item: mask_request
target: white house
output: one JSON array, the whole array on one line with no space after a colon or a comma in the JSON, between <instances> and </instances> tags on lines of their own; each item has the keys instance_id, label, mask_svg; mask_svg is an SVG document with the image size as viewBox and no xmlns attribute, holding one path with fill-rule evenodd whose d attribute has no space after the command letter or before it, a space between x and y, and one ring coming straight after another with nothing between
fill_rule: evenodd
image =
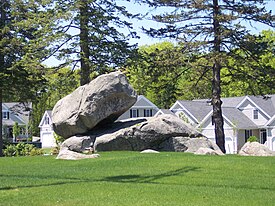
<instances>
[{"instance_id":1,"label":"white house","mask_svg":"<svg viewBox=\"0 0 275 206\"><path fill-rule=\"evenodd\" d=\"M159 110L157 106L155 105L145 97L143 95L139 95L137 99L137 102L127 111L118 118L118 120L122 120L130 118L143 117L149 117L154 116L157 112ZM42 144L42 148L44 148L55 147L56 145L54 137L54 133L52 125L52 115L50 110L46 110L44 114L39 125L40 131L40 140Z\"/></svg>"},{"instance_id":2,"label":"white house","mask_svg":"<svg viewBox=\"0 0 275 206\"><path fill-rule=\"evenodd\" d=\"M51 148L56 146L55 138L54 137L54 133L52 125L52 111L48 110L46 110L41 120L39 125L40 131L40 141L42 144L42 148Z\"/></svg>"},{"instance_id":3,"label":"white house","mask_svg":"<svg viewBox=\"0 0 275 206\"><path fill-rule=\"evenodd\" d=\"M2 103L2 134L5 139L16 142L17 141L27 141L27 138L32 134L29 130L29 123L31 116L32 103L9 102L8 102L4 102L6 103ZM13 134L13 127L16 122L17 122L19 127L20 127L20 132L19 136L15 137Z\"/></svg>"},{"instance_id":4,"label":"white house","mask_svg":"<svg viewBox=\"0 0 275 206\"><path fill-rule=\"evenodd\" d=\"M151 117L155 115L159 110L159 108L144 96L143 95L139 95L135 104L127 111L118 118L118 120L121 120L130 118L145 117Z\"/></svg>"},{"instance_id":5,"label":"white house","mask_svg":"<svg viewBox=\"0 0 275 206\"><path fill-rule=\"evenodd\" d=\"M237 153L251 135L258 137L260 143L264 144L271 150L275 151L275 95L271 95L269 96L249 96L226 98L222 98L223 103L222 106L222 110L224 121L225 145L227 153ZM208 100L202 100L182 101L178 100L174 104L169 110L185 121L196 127L198 131L199 131L210 139L215 141L214 125L212 123L212 105L210 105Z\"/></svg>"}]
</instances>

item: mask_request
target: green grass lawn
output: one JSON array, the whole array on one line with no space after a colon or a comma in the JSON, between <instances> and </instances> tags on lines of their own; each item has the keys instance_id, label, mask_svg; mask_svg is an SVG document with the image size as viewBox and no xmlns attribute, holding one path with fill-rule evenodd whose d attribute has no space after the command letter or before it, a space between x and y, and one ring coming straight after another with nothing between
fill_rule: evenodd
<instances>
[{"instance_id":1,"label":"green grass lawn","mask_svg":"<svg viewBox=\"0 0 275 206\"><path fill-rule=\"evenodd\" d=\"M89 159L77 161L56 160L54 156L4 158L0 158L0 206L17 205L21 206L28 205L45 205L49 206L58 205L83 205L104 206L115 205L120 206L125 205L129 206L133 205L148 206L154 205L158 206L163 205L171 206L176 205L237 205L241 206L246 205L252 206L257 205L275 205L275 157L243 157L234 155L220 156L196 156L191 154L177 153L143 154L136 152L100 152L101 157L97 159Z\"/></svg>"}]
</instances>

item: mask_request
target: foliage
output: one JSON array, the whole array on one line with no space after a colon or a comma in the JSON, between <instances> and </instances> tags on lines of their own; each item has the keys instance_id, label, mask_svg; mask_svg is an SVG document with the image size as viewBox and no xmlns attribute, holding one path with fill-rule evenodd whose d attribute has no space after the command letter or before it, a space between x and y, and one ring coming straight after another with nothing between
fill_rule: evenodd
<instances>
[{"instance_id":1,"label":"foliage","mask_svg":"<svg viewBox=\"0 0 275 206\"><path fill-rule=\"evenodd\" d=\"M255 61L251 64L251 60L258 56L258 51L263 50L255 41L255 37L246 26L242 24L242 21L246 21L252 24L256 22L275 28L275 15L266 10L264 1L248 0L238 0L234 1L222 0L197 0L193 1L185 0L140 0L156 8L163 7L170 8L161 14L153 14L152 17L155 21L165 23L165 27L154 29L156 28L143 29L153 37L167 37L175 39L180 42L182 42L189 51L199 53L198 57L202 57L207 60L206 65L200 66L205 73L212 70L212 90L213 120L215 128L215 135L217 144L224 153L225 151L224 141L225 142L221 103L221 70L226 67L231 70L228 64L228 60L232 58L237 61L239 67L243 62L241 61L249 59L248 64L252 69L253 73L246 72L241 67L237 73L241 73L245 77L263 84L274 85L274 71L268 67L262 67L259 63ZM241 50L240 54L234 51L237 49Z\"/></svg>"},{"instance_id":2,"label":"foliage","mask_svg":"<svg viewBox=\"0 0 275 206\"><path fill-rule=\"evenodd\" d=\"M182 111L179 115L179 118L183 120L185 122L189 124L190 123L188 118Z\"/></svg>"},{"instance_id":3,"label":"foliage","mask_svg":"<svg viewBox=\"0 0 275 206\"><path fill-rule=\"evenodd\" d=\"M182 47L178 45L174 45L169 42L163 42L148 46L144 46L140 47L138 51L139 55L139 59L134 61L128 62L128 66L126 70L130 82L138 93L144 95L153 102L160 108L168 108L176 101L177 97L180 92L178 88L178 84L183 74L189 69L185 67L186 63L184 61L184 53L182 53Z\"/></svg>"},{"instance_id":4,"label":"foliage","mask_svg":"<svg viewBox=\"0 0 275 206\"><path fill-rule=\"evenodd\" d=\"M16 139L19 135L20 133L20 128L18 124L18 122L14 122L16 123L13 125L13 135Z\"/></svg>"},{"instance_id":5,"label":"foliage","mask_svg":"<svg viewBox=\"0 0 275 206\"><path fill-rule=\"evenodd\" d=\"M275 162L274 157L245 157L236 155L216 156L201 156L183 153L141 154L137 152L102 152L100 158L77 161L70 161L56 160L53 156L2 158L0 162L1 167L0 186L1 205L17 205L19 201L21 206L44 205L86 205L109 206L116 205L146 206L157 205L161 206L170 205L188 205L215 206L236 205L248 206L263 205L270 206L274 205L275 198L274 194L275 180Z\"/></svg>"},{"instance_id":6,"label":"foliage","mask_svg":"<svg viewBox=\"0 0 275 206\"><path fill-rule=\"evenodd\" d=\"M53 135L55 140L56 146L56 147L51 150L51 154L52 154L54 155L59 153L61 144L65 141L65 138L55 133Z\"/></svg>"},{"instance_id":7,"label":"foliage","mask_svg":"<svg viewBox=\"0 0 275 206\"><path fill-rule=\"evenodd\" d=\"M58 59L64 61L62 66L70 64L73 69L80 66L80 85L87 84L90 80L90 75L98 74L102 74L124 64L127 58L132 55L132 51L136 48L127 42L132 37L136 37L136 33L132 31L132 27L128 20L137 16L129 13L124 6L120 6L116 1L112 0L61 0L55 0L55 11L59 18L56 22L55 32L59 34L59 37L51 49L54 56Z\"/></svg>"},{"instance_id":8,"label":"foliage","mask_svg":"<svg viewBox=\"0 0 275 206\"><path fill-rule=\"evenodd\" d=\"M247 140L247 142L258 142L258 138L255 136L250 136Z\"/></svg>"},{"instance_id":9,"label":"foliage","mask_svg":"<svg viewBox=\"0 0 275 206\"><path fill-rule=\"evenodd\" d=\"M79 75L78 71L72 71L68 68L62 68L57 70L49 69L45 74L45 78L47 82L43 87L38 94L35 101L33 101L33 112L32 127L32 131L34 135L39 135L39 130L38 126L46 110L52 110L57 101L69 94L76 89L79 85Z\"/></svg>"},{"instance_id":10,"label":"foliage","mask_svg":"<svg viewBox=\"0 0 275 206\"><path fill-rule=\"evenodd\" d=\"M34 147L34 145L22 143L19 143L15 145L11 144L6 146L6 149L4 149L4 156L10 157L15 156L29 156L42 155L43 153L42 149L38 149Z\"/></svg>"},{"instance_id":11,"label":"foliage","mask_svg":"<svg viewBox=\"0 0 275 206\"><path fill-rule=\"evenodd\" d=\"M271 94L275 93L273 80L275 76L275 31L269 30L265 30L260 33L261 34L253 36L254 42L250 44L250 51L247 50L248 54L243 51L239 49L234 50L235 58L228 59L227 69L226 67L221 71L223 84L222 88L223 92L223 96L240 96L249 94L252 95L258 95ZM253 53L253 57L249 56L250 53Z\"/></svg>"},{"instance_id":12,"label":"foliage","mask_svg":"<svg viewBox=\"0 0 275 206\"><path fill-rule=\"evenodd\" d=\"M51 35L47 35L50 31L53 14L47 11L52 7L50 6L51 0L18 0L14 1L2 0L0 4L0 71L0 103L4 101L16 101L25 102L34 99L38 90L45 81L43 77L43 66L41 63L48 52L46 43L46 39L51 38ZM0 137L0 156L2 156L2 149L3 145L1 132ZM1 121L0 128L2 125Z\"/></svg>"}]
</instances>

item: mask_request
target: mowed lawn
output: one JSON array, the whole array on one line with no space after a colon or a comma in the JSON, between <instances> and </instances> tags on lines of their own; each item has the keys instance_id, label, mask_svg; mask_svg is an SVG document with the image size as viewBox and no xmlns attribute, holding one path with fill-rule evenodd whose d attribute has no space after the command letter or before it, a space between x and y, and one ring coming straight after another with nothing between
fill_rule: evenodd
<instances>
[{"instance_id":1,"label":"mowed lawn","mask_svg":"<svg viewBox=\"0 0 275 206\"><path fill-rule=\"evenodd\" d=\"M52 206L57 205L83 205L104 206L115 205L120 206L125 205L129 206L133 205L148 206L155 205L159 206L164 205L170 206L177 205L220 205L236 205L240 206L247 205L251 206L256 205L275 205L275 157L243 157L235 155L219 156L196 156L192 154L178 153L143 154L136 152L102 152L100 158L76 161L56 160L54 156L0 158L0 205L6 206L11 205L33 205L37 206L42 205Z\"/></svg>"}]
</instances>

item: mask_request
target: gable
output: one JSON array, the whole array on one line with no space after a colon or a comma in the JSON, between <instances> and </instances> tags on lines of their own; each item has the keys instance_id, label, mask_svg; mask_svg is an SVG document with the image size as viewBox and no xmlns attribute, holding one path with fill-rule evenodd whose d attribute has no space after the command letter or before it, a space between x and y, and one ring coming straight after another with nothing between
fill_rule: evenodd
<instances>
[{"instance_id":1,"label":"gable","mask_svg":"<svg viewBox=\"0 0 275 206\"><path fill-rule=\"evenodd\" d=\"M50 116L51 112L49 111L45 111L45 112L39 124L39 127L47 126L51 126L52 124L51 114Z\"/></svg>"},{"instance_id":2,"label":"gable","mask_svg":"<svg viewBox=\"0 0 275 206\"><path fill-rule=\"evenodd\" d=\"M187 122L191 124L197 124L198 122L196 118L197 117L195 117L178 101L169 109L175 114L175 115L182 119L186 122Z\"/></svg>"},{"instance_id":3,"label":"gable","mask_svg":"<svg viewBox=\"0 0 275 206\"><path fill-rule=\"evenodd\" d=\"M19 125L27 125L29 122L31 107L32 106L31 103L10 102L9 102L5 103L2 103L2 112L8 112L8 119L3 119L3 124L9 125L13 125L16 121Z\"/></svg>"},{"instance_id":4,"label":"gable","mask_svg":"<svg viewBox=\"0 0 275 206\"><path fill-rule=\"evenodd\" d=\"M139 95L137 101L132 107L133 108L153 108L158 110L157 106L154 104L152 102L142 95Z\"/></svg>"},{"instance_id":5,"label":"gable","mask_svg":"<svg viewBox=\"0 0 275 206\"><path fill-rule=\"evenodd\" d=\"M260 113L262 118L261 120L265 120L266 121L270 119L271 118L269 114L264 111L260 106L253 101L247 96L246 97L238 106L237 104L237 108L243 112L249 119L253 120L252 114L253 110L257 109ZM270 106L272 106L271 104Z\"/></svg>"}]
</instances>

